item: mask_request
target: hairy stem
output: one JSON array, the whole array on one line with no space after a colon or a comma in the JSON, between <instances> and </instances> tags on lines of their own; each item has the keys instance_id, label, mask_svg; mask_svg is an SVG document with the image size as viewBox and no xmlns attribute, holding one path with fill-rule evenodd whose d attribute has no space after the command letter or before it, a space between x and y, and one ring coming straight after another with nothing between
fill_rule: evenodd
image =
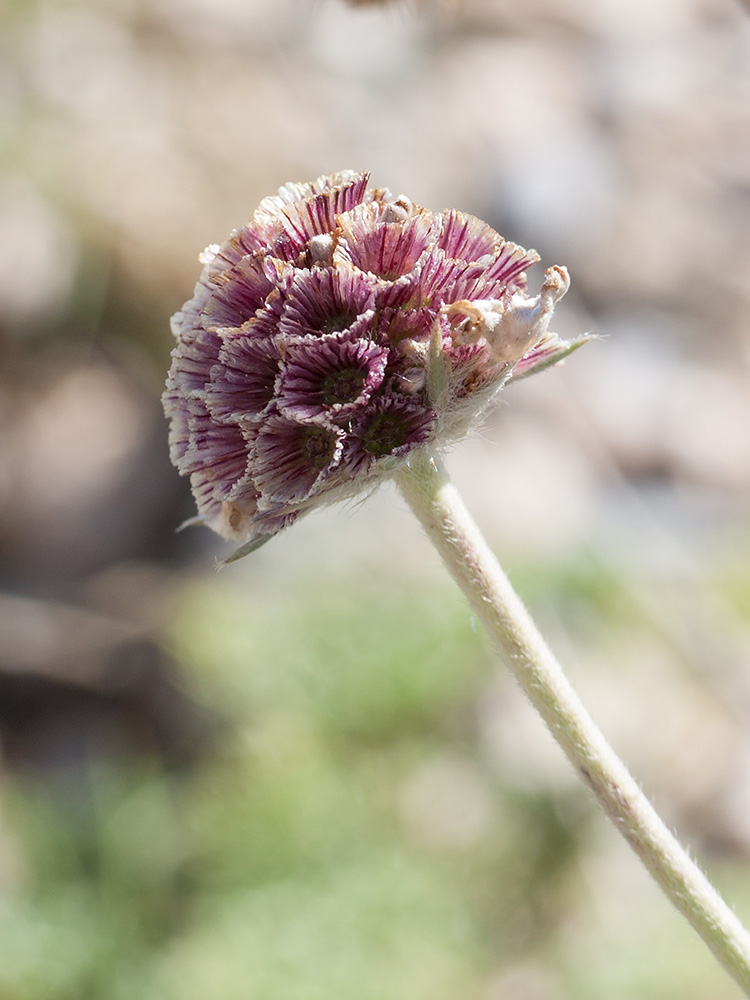
<instances>
[{"instance_id":1,"label":"hairy stem","mask_svg":"<svg viewBox=\"0 0 750 1000\"><path fill-rule=\"evenodd\" d=\"M481 620L525 692L568 757L594 793L600 804L678 910L685 916L727 970L750 997L750 936L727 904L673 836L587 712L484 539L436 457L421 452L395 476L400 490L467 598L475 615Z\"/></svg>"}]
</instances>

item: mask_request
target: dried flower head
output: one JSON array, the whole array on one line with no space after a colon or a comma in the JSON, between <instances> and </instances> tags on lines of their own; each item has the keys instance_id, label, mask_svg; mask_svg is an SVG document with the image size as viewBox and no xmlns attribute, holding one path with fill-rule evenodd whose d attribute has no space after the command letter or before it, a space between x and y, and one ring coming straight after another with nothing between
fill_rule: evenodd
<instances>
[{"instance_id":1,"label":"dried flower head","mask_svg":"<svg viewBox=\"0 0 750 1000\"><path fill-rule=\"evenodd\" d=\"M539 295L527 295L525 271L539 256L505 240L480 219L454 211L433 213L383 189L367 188L368 174L346 171L306 184L287 184L260 204L251 222L234 232L224 244L211 246L202 255L203 270L193 296L171 320L177 342L163 400L170 422L171 458L181 473L190 476L201 519L224 537L242 542L244 554L317 505L355 495L385 479L419 447L439 448L462 436L479 420L500 386L559 361L582 341L566 343L547 330L554 306L570 284L564 267L548 268Z\"/></svg>"}]
</instances>

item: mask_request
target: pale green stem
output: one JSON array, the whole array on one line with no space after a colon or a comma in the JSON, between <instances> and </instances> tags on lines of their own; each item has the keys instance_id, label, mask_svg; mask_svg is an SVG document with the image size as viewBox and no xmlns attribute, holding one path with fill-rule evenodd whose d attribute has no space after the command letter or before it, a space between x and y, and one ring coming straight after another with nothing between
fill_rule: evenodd
<instances>
[{"instance_id":1,"label":"pale green stem","mask_svg":"<svg viewBox=\"0 0 750 1000\"><path fill-rule=\"evenodd\" d=\"M685 916L727 970L750 997L750 936L733 912L673 836L587 712L484 539L437 459L421 452L395 476L399 489L467 598L475 615L484 625L525 692L578 772L592 789L600 804L678 910Z\"/></svg>"}]
</instances>

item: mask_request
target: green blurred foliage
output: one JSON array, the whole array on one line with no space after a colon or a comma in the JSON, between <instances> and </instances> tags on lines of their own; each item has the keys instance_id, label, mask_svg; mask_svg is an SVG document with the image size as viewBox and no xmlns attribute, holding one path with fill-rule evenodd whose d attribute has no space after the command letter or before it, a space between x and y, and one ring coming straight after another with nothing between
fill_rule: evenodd
<instances>
[{"instance_id":1,"label":"green blurred foliage","mask_svg":"<svg viewBox=\"0 0 750 1000\"><path fill-rule=\"evenodd\" d=\"M0 996L5 1000L318 1000L336 996L366 1000L512 1000L499 974L506 968L534 969L540 996L552 1000L651 1000L733 996L716 992L717 969L656 893L601 913L586 888L592 849L592 809L583 790L519 783L496 769L477 735L476 714L490 664L488 651L453 587L415 578L402 580L398 594L384 578L307 578L256 586L226 575L185 584L175 598L167 643L180 661L185 688L222 715L226 722L211 751L189 773L169 774L154 759L92 769L87 790L12 781L6 786L2 870L14 871L0 903ZM575 568L566 575L577 599L605 609L608 574ZM455 821L466 808L461 783L478 795L480 820L468 828Z\"/></svg>"}]
</instances>

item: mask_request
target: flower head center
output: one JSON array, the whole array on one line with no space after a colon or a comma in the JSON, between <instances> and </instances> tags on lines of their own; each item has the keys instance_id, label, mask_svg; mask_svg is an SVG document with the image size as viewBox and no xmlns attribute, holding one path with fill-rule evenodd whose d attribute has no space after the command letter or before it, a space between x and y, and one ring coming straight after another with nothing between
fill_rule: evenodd
<instances>
[{"instance_id":1,"label":"flower head center","mask_svg":"<svg viewBox=\"0 0 750 1000\"><path fill-rule=\"evenodd\" d=\"M407 440L408 434L407 423L400 414L392 412L384 412L375 416L362 435L362 446L364 450L376 456L380 456L390 454Z\"/></svg>"},{"instance_id":2,"label":"flower head center","mask_svg":"<svg viewBox=\"0 0 750 1000\"><path fill-rule=\"evenodd\" d=\"M340 332L347 329L356 319L358 315L348 310L340 310L330 314L323 319L320 325L320 333L325 334Z\"/></svg>"},{"instance_id":3,"label":"flower head center","mask_svg":"<svg viewBox=\"0 0 750 1000\"><path fill-rule=\"evenodd\" d=\"M359 369L351 368L329 373L323 381L321 388L322 402L326 405L342 404L356 400L361 393L366 381L366 373Z\"/></svg>"},{"instance_id":4,"label":"flower head center","mask_svg":"<svg viewBox=\"0 0 750 1000\"><path fill-rule=\"evenodd\" d=\"M306 429L304 435L302 443L302 449L311 466L315 469L321 469L327 465L333 454L336 442L335 437L324 429L312 427Z\"/></svg>"}]
</instances>

